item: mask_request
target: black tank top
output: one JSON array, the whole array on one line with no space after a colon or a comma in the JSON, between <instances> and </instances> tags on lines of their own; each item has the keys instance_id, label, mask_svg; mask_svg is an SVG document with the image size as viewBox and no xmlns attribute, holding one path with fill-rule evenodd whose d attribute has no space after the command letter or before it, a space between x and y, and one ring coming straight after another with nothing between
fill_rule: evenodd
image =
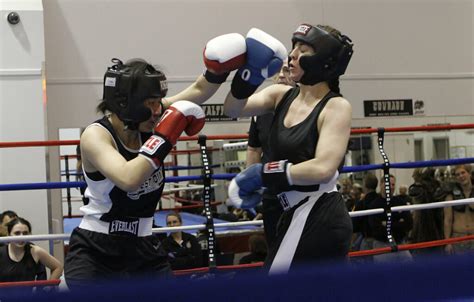
<instances>
[{"instance_id":1,"label":"black tank top","mask_svg":"<svg viewBox=\"0 0 474 302\"><path fill-rule=\"evenodd\" d=\"M464 196L463 190L461 186L457 183L456 183L452 191L453 198L454 200L458 200L468 198L473 198L474 196L474 187L473 187L469 196ZM467 205L458 205L452 207L453 209L454 210L458 212L465 212L465 210ZM469 207L469 208L471 212L474 211L473 209Z\"/></svg>"},{"instance_id":2,"label":"black tank top","mask_svg":"<svg viewBox=\"0 0 474 302\"><path fill-rule=\"evenodd\" d=\"M123 219L129 217L152 217L155 212L157 204L161 197L165 182L164 175L164 167L160 166L142 185L136 192L125 192L115 185L109 194L112 205L111 210L107 213L101 216L101 220L106 221L111 221L115 219ZM105 117L95 122L106 128L112 136L118 148L119 153L128 161L132 160L138 156L138 152L131 151L124 146L119 138L107 117ZM96 181L106 179L99 171L93 173L86 173L89 178ZM142 142L145 142L151 135L151 133L140 133Z\"/></svg>"},{"instance_id":3,"label":"black tank top","mask_svg":"<svg viewBox=\"0 0 474 302\"><path fill-rule=\"evenodd\" d=\"M41 264L35 262L31 253L31 246L28 242L25 247L25 253L22 259L18 262L13 261L10 257L8 253L8 244L0 247L0 282L35 281L37 274L40 270Z\"/></svg>"},{"instance_id":4,"label":"black tank top","mask_svg":"<svg viewBox=\"0 0 474 302\"><path fill-rule=\"evenodd\" d=\"M249 131L248 145L255 148L262 147L262 159L261 157L262 164L268 162L268 151L270 147L268 143L268 139L269 133L273 120L274 112L255 117L252 117L250 126Z\"/></svg>"},{"instance_id":5,"label":"black tank top","mask_svg":"<svg viewBox=\"0 0 474 302\"><path fill-rule=\"evenodd\" d=\"M319 137L317 125L317 121L321 112L331 98L342 96L340 94L330 91L314 108L307 118L300 123L289 128L284 125L284 120L291 104L298 95L300 91L299 86L291 89L285 94L275 110L275 114L269 137L269 157L270 161L274 161L286 159L293 164L297 164L314 158L315 152ZM293 186L293 189L300 191L311 191L316 190L320 187L315 185L313 186Z\"/></svg>"}]
</instances>

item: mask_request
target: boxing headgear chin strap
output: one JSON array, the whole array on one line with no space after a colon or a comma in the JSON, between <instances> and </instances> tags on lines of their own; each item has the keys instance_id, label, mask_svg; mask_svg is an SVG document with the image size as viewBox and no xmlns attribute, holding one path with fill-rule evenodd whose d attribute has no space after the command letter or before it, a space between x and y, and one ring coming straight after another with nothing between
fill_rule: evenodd
<instances>
[{"instance_id":1,"label":"boxing headgear chin strap","mask_svg":"<svg viewBox=\"0 0 474 302\"><path fill-rule=\"evenodd\" d=\"M316 54L305 56L301 56L299 63L304 72L304 74L299 82L305 85L313 85L325 81L335 79L344 74L353 53L353 45L351 39L344 35L335 36L329 33L320 25L314 26L307 24L301 24L292 35L293 49L297 41L310 45L314 50Z\"/></svg>"},{"instance_id":2,"label":"boxing headgear chin strap","mask_svg":"<svg viewBox=\"0 0 474 302\"><path fill-rule=\"evenodd\" d=\"M138 129L139 124L149 119L152 113L150 109L144 105L145 100L149 98L162 98L166 96L167 90L167 83L165 75L156 69L148 63L143 71L133 70L133 66L123 64L121 60L113 58L112 61L114 65L108 68L104 76L104 83L103 98L106 102L110 111L114 112L125 125L127 129L134 130Z\"/></svg>"}]
</instances>

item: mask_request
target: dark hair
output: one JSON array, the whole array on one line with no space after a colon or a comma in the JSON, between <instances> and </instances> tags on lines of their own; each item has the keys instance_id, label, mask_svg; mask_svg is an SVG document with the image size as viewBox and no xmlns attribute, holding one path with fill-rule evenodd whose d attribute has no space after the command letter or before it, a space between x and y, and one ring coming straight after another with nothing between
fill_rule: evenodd
<instances>
[{"instance_id":1,"label":"dark hair","mask_svg":"<svg viewBox=\"0 0 474 302\"><path fill-rule=\"evenodd\" d=\"M3 223L3 220L5 216L10 216L8 217L14 218L18 217L17 213L11 210L7 210L3 212L0 215L0 223Z\"/></svg>"},{"instance_id":2,"label":"dark hair","mask_svg":"<svg viewBox=\"0 0 474 302\"><path fill-rule=\"evenodd\" d=\"M249 236L249 247L251 252L258 255L266 255L268 250L265 238L263 235L256 234Z\"/></svg>"},{"instance_id":3,"label":"dark hair","mask_svg":"<svg viewBox=\"0 0 474 302\"><path fill-rule=\"evenodd\" d=\"M16 217L6 224L8 234L10 234L14 226L18 224L23 224L27 226L31 234L32 228L30 222L25 219L21 217Z\"/></svg>"},{"instance_id":4,"label":"dark hair","mask_svg":"<svg viewBox=\"0 0 474 302\"><path fill-rule=\"evenodd\" d=\"M332 91L336 93L340 94L339 79L339 77L331 80L330 80L327 82L330 89Z\"/></svg>"},{"instance_id":5,"label":"dark hair","mask_svg":"<svg viewBox=\"0 0 474 302\"><path fill-rule=\"evenodd\" d=\"M177 212L173 211L169 213L166 216L166 223L168 218L168 217L173 216L177 217L180 223L182 223L182 218L180 214Z\"/></svg>"},{"instance_id":6,"label":"dark hair","mask_svg":"<svg viewBox=\"0 0 474 302\"><path fill-rule=\"evenodd\" d=\"M365 177L364 176L363 184L365 188L375 191L377 188L378 184L378 180L376 176L372 173L367 173Z\"/></svg>"}]
</instances>

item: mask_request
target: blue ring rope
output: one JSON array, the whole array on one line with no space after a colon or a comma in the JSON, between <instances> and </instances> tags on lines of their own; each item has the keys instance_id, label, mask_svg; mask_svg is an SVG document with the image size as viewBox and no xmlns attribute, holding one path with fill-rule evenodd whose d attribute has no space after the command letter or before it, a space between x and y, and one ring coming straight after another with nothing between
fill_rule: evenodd
<instances>
[{"instance_id":1,"label":"blue ring rope","mask_svg":"<svg viewBox=\"0 0 474 302\"><path fill-rule=\"evenodd\" d=\"M36 183L1 184L0 185L0 191L30 190L76 188L87 186L85 182L79 182L58 182ZM390 167L393 168L405 169L414 168L440 166L456 165L463 164L474 163L474 157L467 158L442 160L423 161L415 162L411 162L391 163ZM343 167L342 173L359 172L370 170L382 169L384 165L382 164L373 164L369 165L363 165L359 166ZM199 180L203 179L201 175L196 175L194 176L174 176L166 177L166 182L171 183L184 181ZM235 177L236 173L228 173L226 174L214 174L210 177L215 180L229 180Z\"/></svg>"}]
</instances>

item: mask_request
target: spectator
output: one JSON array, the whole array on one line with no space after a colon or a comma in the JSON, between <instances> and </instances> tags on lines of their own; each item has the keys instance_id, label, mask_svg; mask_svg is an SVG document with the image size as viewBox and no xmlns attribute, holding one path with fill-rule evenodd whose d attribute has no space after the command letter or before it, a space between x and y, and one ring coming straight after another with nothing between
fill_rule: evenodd
<instances>
[{"instance_id":1,"label":"spectator","mask_svg":"<svg viewBox=\"0 0 474 302\"><path fill-rule=\"evenodd\" d=\"M244 256L240 259L239 264L247 264L259 262L263 262L265 260L267 253L267 247L266 240L264 236L258 234L254 234L249 237L249 241L248 242L249 246L250 254Z\"/></svg>"},{"instance_id":2,"label":"spectator","mask_svg":"<svg viewBox=\"0 0 474 302\"><path fill-rule=\"evenodd\" d=\"M0 236L8 236L8 232L6 227L7 223L13 219L18 217L18 216L15 212L10 210L6 210L0 214Z\"/></svg>"},{"instance_id":3,"label":"spectator","mask_svg":"<svg viewBox=\"0 0 474 302\"><path fill-rule=\"evenodd\" d=\"M466 236L474 234L474 207L473 203L468 205L461 205L444 208L444 234L446 239ZM474 188L472 182L472 177L471 172L472 168L470 164L456 165L454 169L456 182L446 198L447 201L456 200L474 197ZM446 245L445 250L448 254L460 254L465 253L474 249L474 241L466 241L458 243Z\"/></svg>"},{"instance_id":4,"label":"spectator","mask_svg":"<svg viewBox=\"0 0 474 302\"><path fill-rule=\"evenodd\" d=\"M410 212L404 211L406 212L392 212L392 233L395 243L399 244L404 243L407 238L409 231L412 229L413 223L412 217ZM372 215L368 217L368 224L374 235L373 248L380 248L389 246L387 235L387 218L385 212L384 214ZM377 255L373 256L374 262L403 261L408 261L413 260L410 251L398 251L400 252ZM368 208L384 208L387 204L385 187L385 183L381 181L379 186L380 188L380 196L372 201ZM391 198L391 207L405 205L396 195ZM390 175L390 191L394 192L396 181L395 175Z\"/></svg>"},{"instance_id":5,"label":"spectator","mask_svg":"<svg viewBox=\"0 0 474 302\"><path fill-rule=\"evenodd\" d=\"M349 204L350 202L351 197L350 194L352 187L353 184L351 178L347 177L340 179L340 183L341 187L340 188L340 192L347 206L348 202Z\"/></svg>"},{"instance_id":6,"label":"spectator","mask_svg":"<svg viewBox=\"0 0 474 302\"><path fill-rule=\"evenodd\" d=\"M371 230L368 224L368 216L362 216L358 217L352 218L353 224L353 232L354 232L352 248L354 250L368 250L373 248L373 235ZM371 173L367 173L364 178L363 182L364 198L360 200L355 202L354 211L358 211L367 210L372 201L381 197L376 191L378 184L378 180L376 176Z\"/></svg>"},{"instance_id":7,"label":"spectator","mask_svg":"<svg viewBox=\"0 0 474 302\"><path fill-rule=\"evenodd\" d=\"M398 191L398 195L396 195L402 202L403 203L408 204L412 204L412 200L410 196L408 194L408 186L406 185L400 185Z\"/></svg>"},{"instance_id":8,"label":"spectator","mask_svg":"<svg viewBox=\"0 0 474 302\"><path fill-rule=\"evenodd\" d=\"M176 231L171 233L163 242L164 249L168 254L170 263L173 270L179 270L200 267L202 264L202 255L201 246L195 236L191 234L180 231ZM168 227L177 227L182 226L182 218L180 214L176 212L172 212L167 215L166 220Z\"/></svg>"},{"instance_id":9,"label":"spectator","mask_svg":"<svg viewBox=\"0 0 474 302\"><path fill-rule=\"evenodd\" d=\"M350 211L354 211L355 207L355 204L360 201L363 194L363 189L361 185L357 183L353 183L352 187L349 194L349 198L346 202L346 206L349 212Z\"/></svg>"},{"instance_id":10,"label":"spectator","mask_svg":"<svg viewBox=\"0 0 474 302\"><path fill-rule=\"evenodd\" d=\"M417 243L443 239L443 209L427 209L423 210L413 211L413 229L411 233L410 240L413 243ZM443 200L445 196L440 197L440 183L435 177L435 170L430 168L419 169L419 174L416 182L410 186L409 193L412 198L414 204L420 204L433 202ZM433 247L431 248L427 248L415 250L411 253L415 256L430 253L439 253L445 248L441 247Z\"/></svg>"},{"instance_id":11,"label":"spectator","mask_svg":"<svg viewBox=\"0 0 474 302\"><path fill-rule=\"evenodd\" d=\"M12 242L4 246L0 247L0 282L6 282L29 281L39 280L38 276L42 275L42 264L51 270L50 279L59 279L63 271L63 265L55 258L42 248L31 243L23 242ZM14 236L31 235L31 225L25 218L16 217L7 224L8 236Z\"/></svg>"}]
</instances>

